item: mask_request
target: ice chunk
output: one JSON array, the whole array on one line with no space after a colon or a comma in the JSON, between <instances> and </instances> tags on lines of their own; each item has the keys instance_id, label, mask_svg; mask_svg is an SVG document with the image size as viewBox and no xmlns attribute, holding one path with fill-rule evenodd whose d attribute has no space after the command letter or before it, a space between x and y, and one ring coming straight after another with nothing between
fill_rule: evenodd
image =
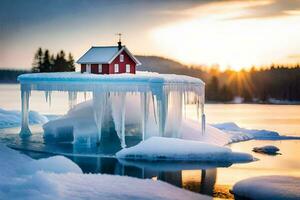
<instances>
[{"instance_id":1,"label":"ice chunk","mask_svg":"<svg viewBox=\"0 0 300 200\"><path fill-rule=\"evenodd\" d=\"M259 153L263 153L272 155L277 154L277 153L279 150L280 149L275 146L271 145L266 145L268 146L259 147L255 147L254 146L253 151Z\"/></svg>"},{"instance_id":2,"label":"ice chunk","mask_svg":"<svg viewBox=\"0 0 300 200\"><path fill-rule=\"evenodd\" d=\"M262 200L265 199L279 200L283 199L288 200L296 200L300 199L300 177L282 176L263 176L261 177L255 177L240 181L233 186L233 192L237 198L242 198Z\"/></svg>"},{"instance_id":3,"label":"ice chunk","mask_svg":"<svg viewBox=\"0 0 300 200\"><path fill-rule=\"evenodd\" d=\"M277 132L265 130L247 129L239 127L238 125L232 122L227 123L213 124L213 126L224 131L225 132L231 135L231 142L235 142L252 139L277 139L281 137Z\"/></svg>"},{"instance_id":4,"label":"ice chunk","mask_svg":"<svg viewBox=\"0 0 300 200\"><path fill-rule=\"evenodd\" d=\"M11 127L20 126L21 124L21 114L19 111L15 111L5 110L0 108L0 128L7 128ZM48 120L46 116L41 115L37 112L33 111L29 111L29 113L28 120L29 124L43 124L47 122Z\"/></svg>"},{"instance_id":5,"label":"ice chunk","mask_svg":"<svg viewBox=\"0 0 300 200\"><path fill-rule=\"evenodd\" d=\"M245 162L254 161L252 155L244 153L238 153L232 152L229 148L201 142L195 141L186 140L174 138L153 137L141 142L137 145L129 148L123 149L116 154L117 159L140 160L147 160L151 161L156 160L176 160L199 161L224 162Z\"/></svg>"}]
</instances>

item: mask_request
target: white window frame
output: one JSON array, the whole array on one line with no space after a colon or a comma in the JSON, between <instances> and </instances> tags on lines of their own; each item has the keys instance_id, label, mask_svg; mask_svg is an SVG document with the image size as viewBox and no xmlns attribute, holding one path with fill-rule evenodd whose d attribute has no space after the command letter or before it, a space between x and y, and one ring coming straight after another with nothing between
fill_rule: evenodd
<instances>
[{"instance_id":1,"label":"white window frame","mask_svg":"<svg viewBox=\"0 0 300 200\"><path fill-rule=\"evenodd\" d=\"M86 64L86 73L91 73L91 64Z\"/></svg>"},{"instance_id":2,"label":"white window frame","mask_svg":"<svg viewBox=\"0 0 300 200\"><path fill-rule=\"evenodd\" d=\"M114 64L114 71L115 73L119 73L119 64Z\"/></svg>"},{"instance_id":3,"label":"white window frame","mask_svg":"<svg viewBox=\"0 0 300 200\"><path fill-rule=\"evenodd\" d=\"M103 69L102 64L98 64L98 73L102 73L103 71Z\"/></svg>"},{"instance_id":4,"label":"white window frame","mask_svg":"<svg viewBox=\"0 0 300 200\"><path fill-rule=\"evenodd\" d=\"M130 64L126 64L126 73L130 73L131 69L131 68Z\"/></svg>"},{"instance_id":5,"label":"white window frame","mask_svg":"<svg viewBox=\"0 0 300 200\"><path fill-rule=\"evenodd\" d=\"M120 54L120 62L124 62L124 55L122 54Z\"/></svg>"}]
</instances>

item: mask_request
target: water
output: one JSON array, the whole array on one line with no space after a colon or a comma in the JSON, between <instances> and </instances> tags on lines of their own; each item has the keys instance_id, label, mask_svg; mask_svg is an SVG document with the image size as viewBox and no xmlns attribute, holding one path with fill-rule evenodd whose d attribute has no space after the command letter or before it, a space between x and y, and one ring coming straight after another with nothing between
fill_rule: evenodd
<instances>
[{"instance_id":1,"label":"water","mask_svg":"<svg viewBox=\"0 0 300 200\"><path fill-rule=\"evenodd\" d=\"M85 173L100 173L124 175L142 178L150 178L156 180L162 180L176 186L181 187L196 192L213 196L216 198L233 198L229 191L236 182L243 179L256 176L269 175L279 175L300 176L300 140L266 141L253 140L229 145L235 151L248 152L260 160L251 163L237 164L232 165L222 164L214 165L210 163L154 163L132 162L120 162L112 156L94 157L67 156L72 160L78 164ZM239 105L223 104L206 104L205 109L208 123L216 123L232 121L245 128L251 128L273 130L285 135L300 136L300 106L296 105L268 105L246 104ZM52 93L52 102L51 109L45 101L44 93L38 92L33 92L31 98L30 109L38 111L44 114L63 114L67 112L68 108L68 94L56 92ZM20 110L20 94L18 85L0 85L0 107L10 110ZM281 155L271 156L255 153L251 151L253 147L265 145L274 145L280 148ZM11 135L19 133L19 128L0 129L1 135ZM43 144L40 135L36 134L34 139L35 143L29 144L39 150ZM48 154L29 151L25 153L35 158L47 157L52 155ZM189 117L196 118L197 113L191 107L187 108ZM40 126L34 126L30 129L37 133L41 133ZM79 94L78 98L78 102L84 101L84 95ZM91 94L87 94L87 99L91 98ZM11 142L7 136L6 142ZM26 142L22 145L29 145Z\"/></svg>"}]
</instances>

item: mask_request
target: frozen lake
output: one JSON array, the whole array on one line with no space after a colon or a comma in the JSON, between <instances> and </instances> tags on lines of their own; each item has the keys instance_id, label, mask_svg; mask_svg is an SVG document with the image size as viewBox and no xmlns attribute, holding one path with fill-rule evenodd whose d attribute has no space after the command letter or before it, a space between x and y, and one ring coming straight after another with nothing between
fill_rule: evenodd
<instances>
[{"instance_id":1,"label":"frozen lake","mask_svg":"<svg viewBox=\"0 0 300 200\"><path fill-rule=\"evenodd\" d=\"M71 156L70 158L80 166L84 172L115 174L131 176L142 178L149 178L163 180L179 187L185 188L192 191L207 194L219 198L232 198L231 194L228 192L232 185L238 181L249 177L265 175L283 175L300 176L300 160L299 158L300 140L292 140L270 141L253 140L229 145L235 151L249 152L260 160L259 161L243 164L236 164L229 166L220 165L216 166L205 163L175 163L171 164L167 163L156 164L134 163L120 163L116 159L111 157L91 158ZM240 127L273 130L285 135L300 136L300 105L284 105L230 104L206 104L205 109L208 123L233 122L237 123ZM33 91L30 101L30 109L37 111L43 114L65 114L68 109L68 95L65 93L54 92L52 98L51 106L45 102L45 98L44 93ZM0 84L0 107L9 110L20 110L20 94L19 85L15 84L8 85L4 84ZM251 151L253 147L260 146L269 144L274 145L280 148L282 155L270 156L255 153ZM8 130L0 129L0 134L17 134L20 128L13 128ZM50 155L30 152L25 152L35 158L46 157ZM188 110L188 117L196 118L196 113L191 106ZM85 100L83 94L78 94L78 102ZM92 98L88 93L87 98ZM39 127L34 128L39 129Z\"/></svg>"}]
</instances>

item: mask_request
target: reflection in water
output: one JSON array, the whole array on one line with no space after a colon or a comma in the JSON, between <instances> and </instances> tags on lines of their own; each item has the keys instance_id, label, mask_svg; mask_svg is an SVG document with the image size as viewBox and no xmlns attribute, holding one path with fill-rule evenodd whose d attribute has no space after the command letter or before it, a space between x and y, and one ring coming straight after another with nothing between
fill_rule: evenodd
<instances>
[{"instance_id":1,"label":"reflection in water","mask_svg":"<svg viewBox=\"0 0 300 200\"><path fill-rule=\"evenodd\" d=\"M197 168L192 170L179 170L180 166L187 169L195 165L189 165L189 163L183 164L185 163L173 163L173 169L177 170L163 170L167 168L158 169L156 162L148 162L147 167L141 167L126 165L123 164L116 159L111 157L92 158L84 157L69 157L79 165L84 173L96 173L116 175L136 177L137 178L159 180L169 183L175 186L189 190L195 192L212 196L227 198L232 198L229 192L229 187L225 188L218 185L216 188L217 168L201 169ZM172 162L167 165L169 169L172 169ZM153 168L150 167L151 164Z\"/></svg>"}]
</instances>

